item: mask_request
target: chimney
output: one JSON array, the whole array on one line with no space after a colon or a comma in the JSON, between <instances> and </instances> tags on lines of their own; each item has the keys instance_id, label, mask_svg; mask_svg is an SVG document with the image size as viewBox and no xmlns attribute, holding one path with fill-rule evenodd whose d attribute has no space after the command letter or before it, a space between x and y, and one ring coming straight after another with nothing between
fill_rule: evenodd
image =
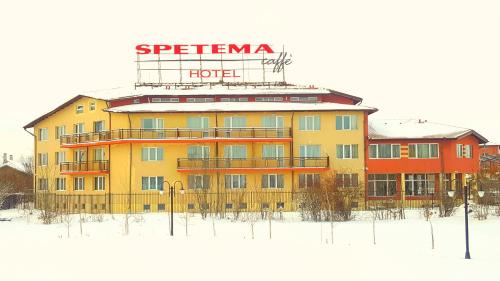
<instances>
[{"instance_id":1,"label":"chimney","mask_svg":"<svg viewBox=\"0 0 500 281\"><path fill-rule=\"evenodd\" d=\"M8 162L7 159L7 153L3 153L3 162L4 164Z\"/></svg>"},{"instance_id":2,"label":"chimney","mask_svg":"<svg viewBox=\"0 0 500 281\"><path fill-rule=\"evenodd\" d=\"M13 155L10 155L9 160L12 161L13 161Z\"/></svg>"}]
</instances>

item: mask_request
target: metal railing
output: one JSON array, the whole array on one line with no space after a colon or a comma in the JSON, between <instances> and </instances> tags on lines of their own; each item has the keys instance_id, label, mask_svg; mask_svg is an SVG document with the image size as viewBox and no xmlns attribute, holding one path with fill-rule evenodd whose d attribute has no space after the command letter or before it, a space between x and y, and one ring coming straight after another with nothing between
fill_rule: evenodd
<instances>
[{"instance_id":1,"label":"metal railing","mask_svg":"<svg viewBox=\"0 0 500 281\"><path fill-rule=\"evenodd\" d=\"M158 129L120 129L108 131L84 133L78 134L66 135L60 136L60 145L80 144L119 140L140 139L144 140L149 139L155 140L170 139L192 139L215 138L292 138L291 128L270 128L250 127L248 128L216 128L198 129L180 128Z\"/></svg>"},{"instance_id":2,"label":"metal railing","mask_svg":"<svg viewBox=\"0 0 500 281\"><path fill-rule=\"evenodd\" d=\"M275 158L247 158L243 159L233 158L177 158L177 169L216 169L239 168L275 168L312 167L325 168L329 167L329 156L326 157L297 157L289 158L291 157Z\"/></svg>"},{"instance_id":3,"label":"metal railing","mask_svg":"<svg viewBox=\"0 0 500 281\"><path fill-rule=\"evenodd\" d=\"M92 171L109 171L109 161L107 160L96 160L94 161L70 162L61 162L60 165L60 171L63 172L80 172L85 171L83 172Z\"/></svg>"}]
</instances>

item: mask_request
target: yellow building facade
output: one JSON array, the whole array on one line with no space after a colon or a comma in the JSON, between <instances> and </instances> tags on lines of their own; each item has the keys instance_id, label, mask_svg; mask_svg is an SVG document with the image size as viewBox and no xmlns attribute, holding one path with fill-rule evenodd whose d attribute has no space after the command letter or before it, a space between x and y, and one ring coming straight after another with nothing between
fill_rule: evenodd
<instances>
[{"instance_id":1,"label":"yellow building facade","mask_svg":"<svg viewBox=\"0 0 500 281\"><path fill-rule=\"evenodd\" d=\"M24 127L32 128L35 140L35 179L36 193L54 196L57 208L112 212L143 211L163 211L169 209L169 186L175 187L174 205L177 211L204 209L220 211L269 209L292 210L297 208L294 198L296 193L334 174L338 174L352 185L365 183L367 136L367 116L376 109L361 106L332 103L215 102L190 104L154 103L110 107L110 101L86 96L78 96ZM361 197L358 204L364 204Z\"/></svg>"}]
</instances>

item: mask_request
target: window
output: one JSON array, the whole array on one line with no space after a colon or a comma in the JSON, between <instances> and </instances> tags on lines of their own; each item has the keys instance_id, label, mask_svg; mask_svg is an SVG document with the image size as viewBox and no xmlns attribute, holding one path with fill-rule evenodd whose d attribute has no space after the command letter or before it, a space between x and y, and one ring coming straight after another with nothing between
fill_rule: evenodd
<instances>
[{"instance_id":1,"label":"window","mask_svg":"<svg viewBox=\"0 0 500 281\"><path fill-rule=\"evenodd\" d=\"M165 204L163 203L159 203L157 207L159 212L164 211L165 211Z\"/></svg>"},{"instance_id":2,"label":"window","mask_svg":"<svg viewBox=\"0 0 500 281\"><path fill-rule=\"evenodd\" d=\"M303 116L299 118L299 130L304 131L319 131L320 129L320 116Z\"/></svg>"},{"instance_id":3,"label":"window","mask_svg":"<svg viewBox=\"0 0 500 281\"><path fill-rule=\"evenodd\" d=\"M39 135L38 137L39 141L47 141L48 139L48 128L40 128L39 131Z\"/></svg>"},{"instance_id":4,"label":"window","mask_svg":"<svg viewBox=\"0 0 500 281\"><path fill-rule=\"evenodd\" d=\"M447 174L443 174L443 184L446 191L448 191L452 190L451 182L452 184L451 178L451 174L449 173L445 173Z\"/></svg>"},{"instance_id":5,"label":"window","mask_svg":"<svg viewBox=\"0 0 500 281\"><path fill-rule=\"evenodd\" d=\"M318 98L316 97L290 97L290 101L293 102L317 102L318 100Z\"/></svg>"},{"instance_id":6,"label":"window","mask_svg":"<svg viewBox=\"0 0 500 281\"><path fill-rule=\"evenodd\" d=\"M47 191L48 189L48 179L46 178L39 178L38 181L38 189L43 191Z\"/></svg>"},{"instance_id":7,"label":"window","mask_svg":"<svg viewBox=\"0 0 500 281\"><path fill-rule=\"evenodd\" d=\"M300 157L307 158L313 158L320 157L321 146L319 145L300 145L299 150Z\"/></svg>"},{"instance_id":8,"label":"window","mask_svg":"<svg viewBox=\"0 0 500 281\"><path fill-rule=\"evenodd\" d=\"M179 102L179 98L152 98L151 101L153 103L175 103Z\"/></svg>"},{"instance_id":9,"label":"window","mask_svg":"<svg viewBox=\"0 0 500 281\"><path fill-rule=\"evenodd\" d=\"M73 130L75 134L81 134L85 132L84 123L78 123L74 124L74 130Z\"/></svg>"},{"instance_id":10,"label":"window","mask_svg":"<svg viewBox=\"0 0 500 281\"><path fill-rule=\"evenodd\" d=\"M105 177L103 176L96 176L98 177L94 177L94 190L99 191L104 191L105 189Z\"/></svg>"},{"instance_id":11,"label":"window","mask_svg":"<svg viewBox=\"0 0 500 281\"><path fill-rule=\"evenodd\" d=\"M164 127L164 119L160 118L146 118L141 120L141 128L144 129L163 129Z\"/></svg>"},{"instance_id":12,"label":"window","mask_svg":"<svg viewBox=\"0 0 500 281\"><path fill-rule=\"evenodd\" d=\"M209 118L207 117L188 117L187 120L187 127L191 129L207 129L209 125Z\"/></svg>"},{"instance_id":13,"label":"window","mask_svg":"<svg viewBox=\"0 0 500 281\"><path fill-rule=\"evenodd\" d=\"M143 147L142 150L142 161L159 161L163 160L163 148L159 147Z\"/></svg>"},{"instance_id":14,"label":"window","mask_svg":"<svg viewBox=\"0 0 500 281\"><path fill-rule=\"evenodd\" d=\"M338 159L357 159L358 157L358 145L356 144L342 145L344 144L340 144L336 145L336 155Z\"/></svg>"},{"instance_id":15,"label":"window","mask_svg":"<svg viewBox=\"0 0 500 281\"><path fill-rule=\"evenodd\" d=\"M248 102L248 98L246 97L241 97L239 98L221 98L220 101L223 102Z\"/></svg>"},{"instance_id":16,"label":"window","mask_svg":"<svg viewBox=\"0 0 500 281\"><path fill-rule=\"evenodd\" d=\"M187 98L187 102L192 103L198 103L209 102L213 102L215 101L214 98Z\"/></svg>"},{"instance_id":17,"label":"window","mask_svg":"<svg viewBox=\"0 0 500 281\"><path fill-rule=\"evenodd\" d=\"M354 174L336 174L336 186L339 187L357 187L358 185L358 174L356 173L352 173Z\"/></svg>"},{"instance_id":18,"label":"window","mask_svg":"<svg viewBox=\"0 0 500 281\"><path fill-rule=\"evenodd\" d=\"M74 190L77 191L83 191L84 189L85 182L83 177L78 177L74 178Z\"/></svg>"},{"instance_id":19,"label":"window","mask_svg":"<svg viewBox=\"0 0 500 281\"><path fill-rule=\"evenodd\" d=\"M308 188L319 187L320 185L320 174L299 174L299 188Z\"/></svg>"},{"instance_id":20,"label":"window","mask_svg":"<svg viewBox=\"0 0 500 281\"><path fill-rule=\"evenodd\" d=\"M343 115L341 116L336 116L336 130L357 130L358 128L357 122L358 123L356 115Z\"/></svg>"},{"instance_id":21,"label":"window","mask_svg":"<svg viewBox=\"0 0 500 281\"><path fill-rule=\"evenodd\" d=\"M83 113L84 109L84 106L82 105L77 105L76 108L76 113L78 114Z\"/></svg>"},{"instance_id":22,"label":"window","mask_svg":"<svg viewBox=\"0 0 500 281\"><path fill-rule=\"evenodd\" d=\"M142 177L142 190L158 190L162 191L163 189L164 177L162 176L154 176L150 177L146 176L147 177Z\"/></svg>"},{"instance_id":23,"label":"window","mask_svg":"<svg viewBox=\"0 0 500 281\"><path fill-rule=\"evenodd\" d=\"M143 211L146 212L150 212L151 210L151 205L149 204L144 204L143 207Z\"/></svg>"},{"instance_id":24,"label":"window","mask_svg":"<svg viewBox=\"0 0 500 281\"><path fill-rule=\"evenodd\" d=\"M56 163L54 164L58 165L63 162L66 162L66 154L63 150L63 152L55 152L55 161Z\"/></svg>"},{"instance_id":25,"label":"window","mask_svg":"<svg viewBox=\"0 0 500 281\"><path fill-rule=\"evenodd\" d=\"M369 147L369 158L372 159L383 159L400 158L400 152L401 148L400 144L370 144Z\"/></svg>"},{"instance_id":26,"label":"window","mask_svg":"<svg viewBox=\"0 0 500 281\"><path fill-rule=\"evenodd\" d=\"M38 160L39 166L47 166L48 164L48 153L38 153Z\"/></svg>"},{"instance_id":27,"label":"window","mask_svg":"<svg viewBox=\"0 0 500 281\"><path fill-rule=\"evenodd\" d=\"M86 155L86 150L82 150L84 149L80 150L75 150L74 153L74 162L85 162L87 158Z\"/></svg>"},{"instance_id":28,"label":"window","mask_svg":"<svg viewBox=\"0 0 500 281\"><path fill-rule=\"evenodd\" d=\"M94 121L94 132L101 132L105 130L105 122L103 121Z\"/></svg>"},{"instance_id":29,"label":"window","mask_svg":"<svg viewBox=\"0 0 500 281\"><path fill-rule=\"evenodd\" d=\"M197 145L193 145L188 147L188 158L191 159L205 159L210 157L210 148L209 146Z\"/></svg>"},{"instance_id":30,"label":"window","mask_svg":"<svg viewBox=\"0 0 500 281\"><path fill-rule=\"evenodd\" d=\"M257 102L278 102L283 101L283 97L256 97L255 100Z\"/></svg>"},{"instance_id":31,"label":"window","mask_svg":"<svg viewBox=\"0 0 500 281\"><path fill-rule=\"evenodd\" d=\"M234 159L246 159L247 157L247 149L246 145L227 145L225 146L224 147L224 156L225 158Z\"/></svg>"},{"instance_id":32,"label":"window","mask_svg":"<svg viewBox=\"0 0 500 281\"><path fill-rule=\"evenodd\" d=\"M457 144L456 147L456 152L457 158L462 158L463 156L463 144Z\"/></svg>"},{"instance_id":33,"label":"window","mask_svg":"<svg viewBox=\"0 0 500 281\"><path fill-rule=\"evenodd\" d=\"M396 174L368 174L368 196L377 197L381 197L394 196L396 193L397 179Z\"/></svg>"},{"instance_id":34,"label":"window","mask_svg":"<svg viewBox=\"0 0 500 281\"><path fill-rule=\"evenodd\" d=\"M94 160L97 161L101 161L105 160L105 149L103 148L96 148L98 149L94 149Z\"/></svg>"},{"instance_id":35,"label":"window","mask_svg":"<svg viewBox=\"0 0 500 281\"><path fill-rule=\"evenodd\" d=\"M96 103L94 102L90 102L89 105L89 109L90 111L94 111L96 108Z\"/></svg>"},{"instance_id":36,"label":"window","mask_svg":"<svg viewBox=\"0 0 500 281\"><path fill-rule=\"evenodd\" d=\"M426 158L438 158L439 153L438 152L438 144L409 144L409 158L425 159Z\"/></svg>"},{"instance_id":37,"label":"window","mask_svg":"<svg viewBox=\"0 0 500 281\"><path fill-rule=\"evenodd\" d=\"M266 174L262 175L262 188L284 188L284 175L282 174Z\"/></svg>"},{"instance_id":38,"label":"window","mask_svg":"<svg viewBox=\"0 0 500 281\"><path fill-rule=\"evenodd\" d=\"M283 128L284 126L284 120L283 116L279 116L274 115L270 116L266 116L262 117L262 127L269 128Z\"/></svg>"},{"instance_id":39,"label":"window","mask_svg":"<svg viewBox=\"0 0 500 281\"><path fill-rule=\"evenodd\" d=\"M140 103L140 99L134 99L133 102L135 104L139 104Z\"/></svg>"},{"instance_id":40,"label":"window","mask_svg":"<svg viewBox=\"0 0 500 281\"><path fill-rule=\"evenodd\" d=\"M267 159L283 158L284 156L284 145L268 144L264 144L262 147L262 158Z\"/></svg>"},{"instance_id":41,"label":"window","mask_svg":"<svg viewBox=\"0 0 500 281\"><path fill-rule=\"evenodd\" d=\"M66 189L66 178L56 178L56 191L65 191Z\"/></svg>"},{"instance_id":42,"label":"window","mask_svg":"<svg viewBox=\"0 0 500 281\"><path fill-rule=\"evenodd\" d=\"M188 203L187 206L188 210L193 210L195 208L195 204L193 203Z\"/></svg>"},{"instance_id":43,"label":"window","mask_svg":"<svg viewBox=\"0 0 500 281\"><path fill-rule=\"evenodd\" d=\"M277 210L284 209L285 205L285 203L283 202L277 202L276 204L276 208L279 209Z\"/></svg>"},{"instance_id":44,"label":"window","mask_svg":"<svg viewBox=\"0 0 500 281\"><path fill-rule=\"evenodd\" d=\"M189 175L188 178L188 188L193 189L206 189L210 188L210 176L208 175Z\"/></svg>"},{"instance_id":45,"label":"window","mask_svg":"<svg viewBox=\"0 0 500 281\"><path fill-rule=\"evenodd\" d=\"M245 128L246 126L246 117L236 116L231 116L229 117L225 117L224 120L224 127L227 128Z\"/></svg>"},{"instance_id":46,"label":"window","mask_svg":"<svg viewBox=\"0 0 500 281\"><path fill-rule=\"evenodd\" d=\"M434 194L435 186L435 174L405 174L405 190L406 196L415 196L430 195Z\"/></svg>"},{"instance_id":47,"label":"window","mask_svg":"<svg viewBox=\"0 0 500 281\"><path fill-rule=\"evenodd\" d=\"M66 134L65 131L65 126L63 125L61 126L56 126L55 130L56 136L55 134L56 139L58 139L62 136Z\"/></svg>"},{"instance_id":48,"label":"window","mask_svg":"<svg viewBox=\"0 0 500 281\"><path fill-rule=\"evenodd\" d=\"M464 157L467 158L472 158L472 145L464 145Z\"/></svg>"},{"instance_id":49,"label":"window","mask_svg":"<svg viewBox=\"0 0 500 281\"><path fill-rule=\"evenodd\" d=\"M243 202L241 203L239 203L239 209L247 209L247 203Z\"/></svg>"},{"instance_id":50,"label":"window","mask_svg":"<svg viewBox=\"0 0 500 281\"><path fill-rule=\"evenodd\" d=\"M241 188L246 188L246 175L235 174L231 174L229 175L225 175L225 188L234 188L232 189Z\"/></svg>"},{"instance_id":51,"label":"window","mask_svg":"<svg viewBox=\"0 0 500 281\"><path fill-rule=\"evenodd\" d=\"M233 204L231 203L226 203L225 205L225 209L232 209L233 208Z\"/></svg>"}]
</instances>

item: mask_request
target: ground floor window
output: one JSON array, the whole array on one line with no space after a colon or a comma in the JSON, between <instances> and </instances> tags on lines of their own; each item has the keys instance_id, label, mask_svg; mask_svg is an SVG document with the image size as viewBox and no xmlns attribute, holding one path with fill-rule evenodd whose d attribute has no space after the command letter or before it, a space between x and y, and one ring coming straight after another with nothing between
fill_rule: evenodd
<instances>
[{"instance_id":1,"label":"ground floor window","mask_svg":"<svg viewBox=\"0 0 500 281\"><path fill-rule=\"evenodd\" d=\"M352 173L354 174L336 174L336 186L339 187L357 187L358 185L358 174L356 173Z\"/></svg>"},{"instance_id":2,"label":"ground floor window","mask_svg":"<svg viewBox=\"0 0 500 281\"><path fill-rule=\"evenodd\" d=\"M368 177L368 196L378 197L382 197L393 196L396 194L397 180L396 174L369 174Z\"/></svg>"},{"instance_id":3,"label":"ground floor window","mask_svg":"<svg viewBox=\"0 0 500 281\"><path fill-rule=\"evenodd\" d=\"M38 189L41 190L48 190L48 179L46 178L40 178L38 181Z\"/></svg>"},{"instance_id":4,"label":"ground floor window","mask_svg":"<svg viewBox=\"0 0 500 281\"><path fill-rule=\"evenodd\" d=\"M210 175L189 175L188 178L188 188L193 189L206 189L210 188Z\"/></svg>"},{"instance_id":5,"label":"ground floor window","mask_svg":"<svg viewBox=\"0 0 500 281\"><path fill-rule=\"evenodd\" d=\"M59 191L65 191L66 189L66 178L56 178L56 190Z\"/></svg>"},{"instance_id":6,"label":"ground floor window","mask_svg":"<svg viewBox=\"0 0 500 281\"><path fill-rule=\"evenodd\" d=\"M430 195L434 194L435 190L435 174L405 174L405 192L406 196L417 196Z\"/></svg>"},{"instance_id":7,"label":"ground floor window","mask_svg":"<svg viewBox=\"0 0 500 281\"><path fill-rule=\"evenodd\" d=\"M162 176L151 176L149 177L145 176L147 177L142 177L142 190L163 190L164 177Z\"/></svg>"},{"instance_id":8,"label":"ground floor window","mask_svg":"<svg viewBox=\"0 0 500 281\"><path fill-rule=\"evenodd\" d=\"M299 174L299 188L306 188L319 187L320 183L320 174Z\"/></svg>"},{"instance_id":9,"label":"ground floor window","mask_svg":"<svg viewBox=\"0 0 500 281\"><path fill-rule=\"evenodd\" d=\"M262 175L262 188L284 188L284 175L282 174L266 174Z\"/></svg>"},{"instance_id":10,"label":"ground floor window","mask_svg":"<svg viewBox=\"0 0 500 281\"><path fill-rule=\"evenodd\" d=\"M101 191L105 190L105 177L103 176L96 176L98 177L94 177L94 190Z\"/></svg>"},{"instance_id":11,"label":"ground floor window","mask_svg":"<svg viewBox=\"0 0 500 281\"><path fill-rule=\"evenodd\" d=\"M83 177L77 177L75 178L74 179L74 190L77 191L84 191L85 181Z\"/></svg>"},{"instance_id":12,"label":"ground floor window","mask_svg":"<svg viewBox=\"0 0 500 281\"><path fill-rule=\"evenodd\" d=\"M230 175L226 175L224 176L225 180L225 188L231 189L231 188L235 189L242 188L246 188L246 175L236 174L232 174Z\"/></svg>"}]
</instances>

